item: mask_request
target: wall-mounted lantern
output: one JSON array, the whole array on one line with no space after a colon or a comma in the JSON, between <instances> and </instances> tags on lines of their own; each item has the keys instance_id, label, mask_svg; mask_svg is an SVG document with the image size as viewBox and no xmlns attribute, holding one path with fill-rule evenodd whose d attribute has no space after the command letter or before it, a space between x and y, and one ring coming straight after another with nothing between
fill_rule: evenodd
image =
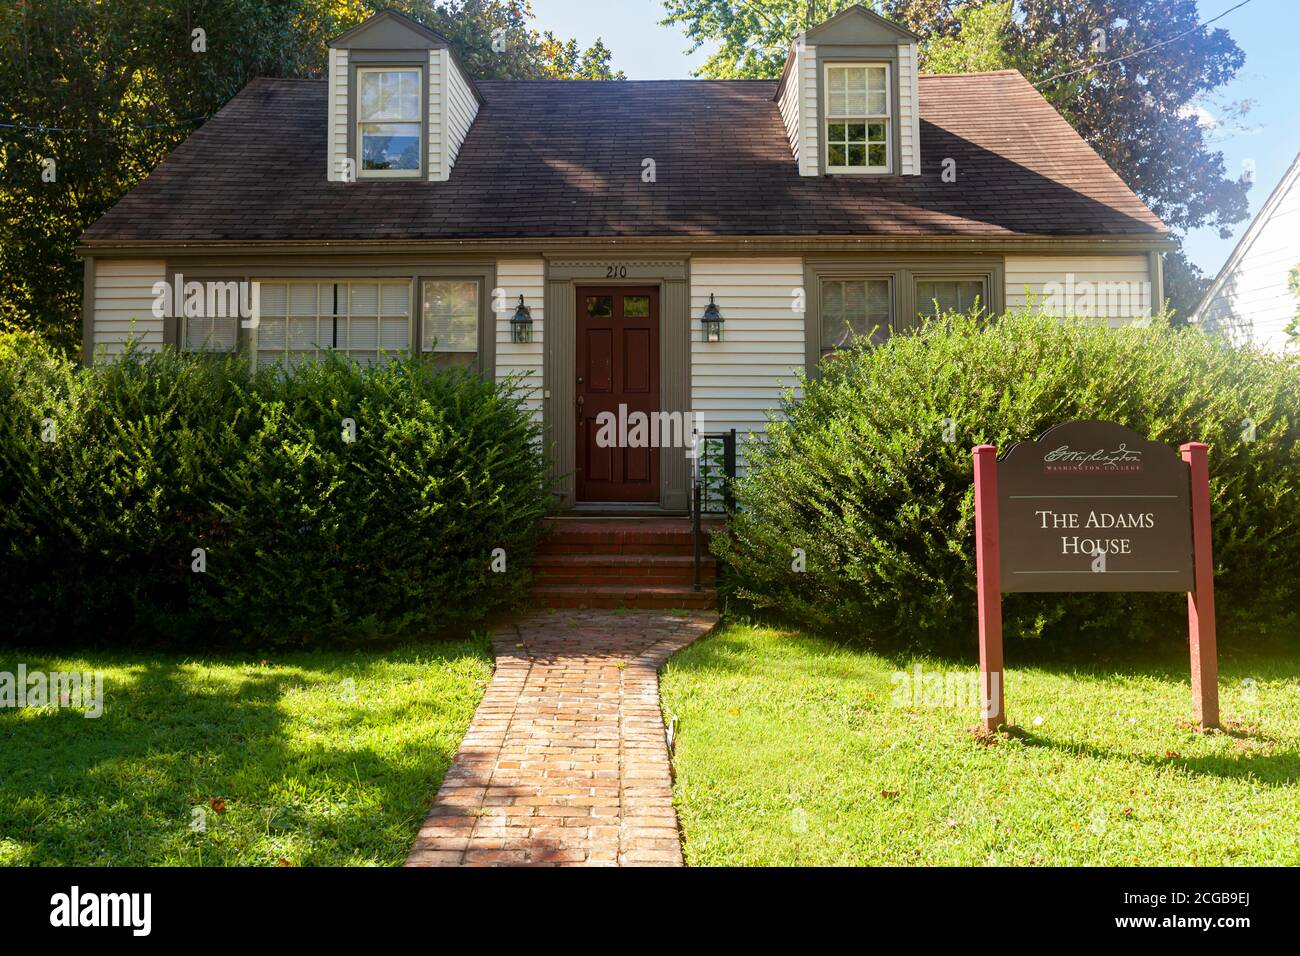
<instances>
[{"instance_id":1,"label":"wall-mounted lantern","mask_svg":"<svg viewBox=\"0 0 1300 956\"><path fill-rule=\"evenodd\" d=\"M711 292L709 304L706 308L702 318L703 341L711 343L720 342L722 337L722 328L724 320L714 300L714 296Z\"/></svg>"},{"instance_id":2,"label":"wall-mounted lantern","mask_svg":"<svg viewBox=\"0 0 1300 956\"><path fill-rule=\"evenodd\" d=\"M526 344L531 342L533 324L529 307L524 304L524 297L521 293L519 297L519 303L511 320L512 342L516 344Z\"/></svg>"}]
</instances>

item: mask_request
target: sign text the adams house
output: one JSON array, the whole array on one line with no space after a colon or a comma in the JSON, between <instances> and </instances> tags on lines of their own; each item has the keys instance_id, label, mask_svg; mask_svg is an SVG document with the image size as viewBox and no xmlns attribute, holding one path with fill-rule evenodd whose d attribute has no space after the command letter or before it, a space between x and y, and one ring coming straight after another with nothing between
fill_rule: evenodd
<instances>
[{"instance_id":1,"label":"sign text the adams house","mask_svg":"<svg viewBox=\"0 0 1300 956\"><path fill-rule=\"evenodd\" d=\"M998 487L1001 552L1001 589L1006 592L1121 591L1189 591L1194 587L1188 466L1171 447L1147 440L1123 426L1097 421L1075 421L1048 430L1037 440L1014 444L999 463Z\"/></svg>"}]
</instances>

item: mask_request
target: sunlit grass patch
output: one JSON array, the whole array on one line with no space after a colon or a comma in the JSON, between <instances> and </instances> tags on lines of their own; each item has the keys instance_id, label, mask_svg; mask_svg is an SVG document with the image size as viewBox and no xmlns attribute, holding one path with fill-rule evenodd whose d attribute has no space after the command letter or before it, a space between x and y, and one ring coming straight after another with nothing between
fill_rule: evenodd
<instances>
[{"instance_id":1,"label":"sunlit grass patch","mask_svg":"<svg viewBox=\"0 0 1300 956\"><path fill-rule=\"evenodd\" d=\"M920 658L883 656L794 633L733 623L674 657L661 678L664 711L677 718L676 799L688 862L695 865L1021 865L1300 864L1300 662L1225 662L1220 680L1226 733L1200 734L1191 729L1187 666L1183 661L1090 669L1075 664L1011 667L1007 679L1008 711L1019 735L982 743L968 732L979 720L975 709L903 695L901 675L945 675L974 665Z\"/></svg>"}]
</instances>

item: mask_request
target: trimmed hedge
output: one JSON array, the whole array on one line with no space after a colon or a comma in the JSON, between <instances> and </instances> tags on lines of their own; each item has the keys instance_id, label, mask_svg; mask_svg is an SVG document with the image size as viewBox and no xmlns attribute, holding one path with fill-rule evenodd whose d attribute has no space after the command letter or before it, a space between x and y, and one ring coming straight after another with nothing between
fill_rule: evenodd
<instances>
[{"instance_id":1,"label":"trimmed hedge","mask_svg":"<svg viewBox=\"0 0 1300 956\"><path fill-rule=\"evenodd\" d=\"M1300 545L1300 375L1293 361L1220 343L1195 330L1153 326L1116 329L1025 314L983 323L955 314L879 347L853 350L823 364L821 378L802 382L803 400L787 398L765 441L751 446L749 474L737 483L738 512L729 537L715 536L715 551L732 566L732 598L795 624L826 632L945 652L974 648L976 613L971 447L987 442L1004 449L1014 440L1034 438L1053 424L1087 417L1114 421L1173 447L1192 439L1210 443L1217 604L1220 622L1283 631L1295 621ZM1185 640L1185 599L1180 595L1015 595L1003 599L1007 636L1069 636L1125 642L1165 637ZM791 570L796 547L806 551L806 573ZM955 441L945 441L945 419L955 423Z\"/></svg>"},{"instance_id":2,"label":"trimmed hedge","mask_svg":"<svg viewBox=\"0 0 1300 956\"><path fill-rule=\"evenodd\" d=\"M435 369L417 356L367 371L336 356L290 370L251 371L243 359L130 350L120 360L92 371L77 367L28 335L0 335L0 412L6 424L0 446L0 587L8 598L6 635L24 641L74 638L89 643L188 641L199 647L237 642L265 646L374 641L468 627L521 597L549 498L539 432L512 385L499 386L468 372ZM491 570L495 548L505 550L506 574ZM355 441L344 440L345 419L355 421ZM204 551L206 570L195 571L196 548Z\"/></svg>"}]
</instances>

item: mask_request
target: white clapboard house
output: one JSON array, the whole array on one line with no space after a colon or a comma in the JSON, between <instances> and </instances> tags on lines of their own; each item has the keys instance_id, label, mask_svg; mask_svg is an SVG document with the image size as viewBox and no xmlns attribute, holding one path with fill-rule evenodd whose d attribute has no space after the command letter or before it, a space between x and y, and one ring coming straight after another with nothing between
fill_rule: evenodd
<instances>
[{"instance_id":1,"label":"white clapboard house","mask_svg":"<svg viewBox=\"0 0 1300 956\"><path fill-rule=\"evenodd\" d=\"M679 448L604 447L594 438L597 413L614 409L699 415L707 432L759 433L785 388L858 332L880 337L914 327L936 308L1016 308L1032 298L1062 314L1083 311L1115 324L1142 318L1161 300L1160 252L1171 246L1167 229L1019 72L919 76L917 36L861 7L853 7L796 37L779 81L483 81L471 76L445 38L397 12L384 11L332 41L326 79L259 79L249 84L83 235L78 249L85 260L84 350L87 361L111 360L132 336L148 348L243 350L258 364L302 361L332 348L366 362L409 349L495 377L522 376L533 412L545 425L561 511L597 504L676 514L687 512L691 463ZM213 307L211 290L257 283L259 308L255 327L235 308ZM159 291L208 289L208 309L188 309L187 298Z\"/></svg>"}]
</instances>

